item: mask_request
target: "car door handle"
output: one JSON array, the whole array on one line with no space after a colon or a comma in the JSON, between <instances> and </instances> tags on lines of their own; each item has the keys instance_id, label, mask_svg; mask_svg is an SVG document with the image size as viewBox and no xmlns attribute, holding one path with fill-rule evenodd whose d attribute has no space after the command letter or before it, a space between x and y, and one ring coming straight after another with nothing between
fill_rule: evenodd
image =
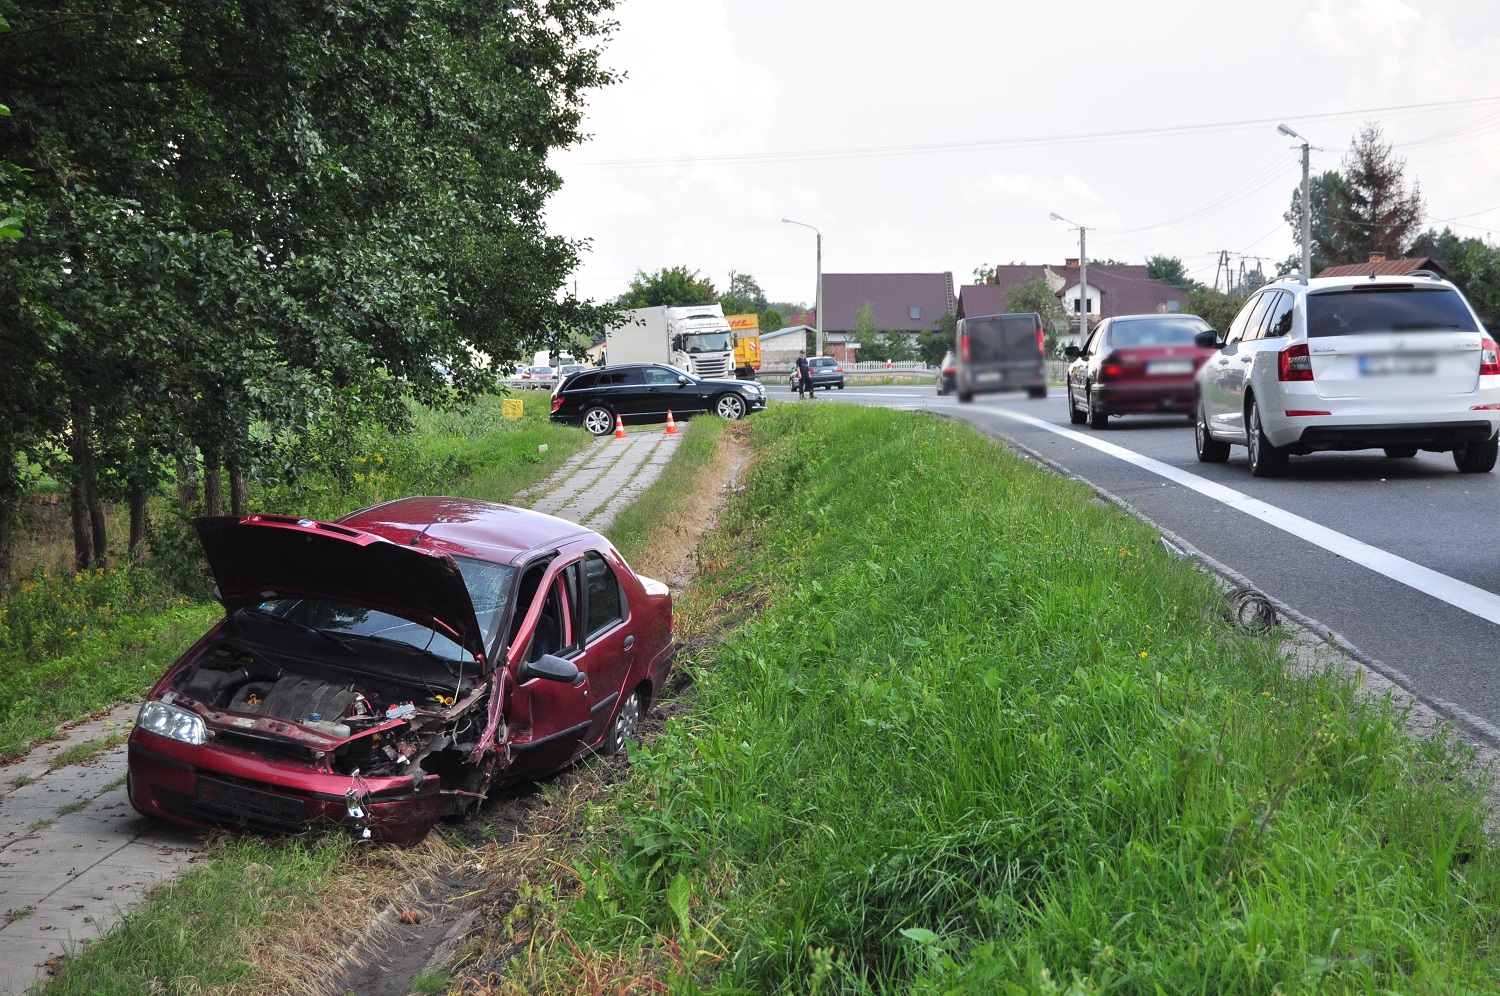
<instances>
[{"instance_id":1,"label":"car door handle","mask_svg":"<svg viewBox=\"0 0 1500 996\"><path fill-rule=\"evenodd\" d=\"M1223 366L1227 366L1230 361L1226 358L1218 360L1218 365Z\"/></svg>"},{"instance_id":2,"label":"car door handle","mask_svg":"<svg viewBox=\"0 0 1500 996\"><path fill-rule=\"evenodd\" d=\"M1252 362L1253 356L1248 355L1240 357L1240 362L1246 363Z\"/></svg>"},{"instance_id":3,"label":"car door handle","mask_svg":"<svg viewBox=\"0 0 1500 996\"><path fill-rule=\"evenodd\" d=\"M623 650L630 650L633 646L635 641L633 635L627 635L623 643Z\"/></svg>"}]
</instances>

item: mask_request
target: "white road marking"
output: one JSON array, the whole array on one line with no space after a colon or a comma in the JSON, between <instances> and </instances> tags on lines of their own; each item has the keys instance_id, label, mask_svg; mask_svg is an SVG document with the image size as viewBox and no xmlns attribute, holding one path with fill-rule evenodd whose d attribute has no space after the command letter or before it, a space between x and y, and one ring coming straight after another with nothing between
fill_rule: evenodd
<instances>
[{"instance_id":1,"label":"white road marking","mask_svg":"<svg viewBox=\"0 0 1500 996\"><path fill-rule=\"evenodd\" d=\"M1004 416L1054 433L1097 450L1179 484L1420 592L1431 596L1491 623L1500 624L1500 596L1365 543L1345 534L1279 508L1228 487L1098 438L1009 410L998 410Z\"/></svg>"}]
</instances>

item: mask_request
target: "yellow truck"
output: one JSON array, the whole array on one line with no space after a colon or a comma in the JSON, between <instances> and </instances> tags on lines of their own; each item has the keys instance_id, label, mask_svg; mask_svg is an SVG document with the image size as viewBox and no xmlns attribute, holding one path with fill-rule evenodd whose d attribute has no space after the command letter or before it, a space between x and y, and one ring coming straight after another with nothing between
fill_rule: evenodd
<instances>
[{"instance_id":1,"label":"yellow truck","mask_svg":"<svg viewBox=\"0 0 1500 996\"><path fill-rule=\"evenodd\" d=\"M742 380L756 380L756 373L761 367L760 339L757 314L726 315L734 338L734 357L735 376Z\"/></svg>"}]
</instances>

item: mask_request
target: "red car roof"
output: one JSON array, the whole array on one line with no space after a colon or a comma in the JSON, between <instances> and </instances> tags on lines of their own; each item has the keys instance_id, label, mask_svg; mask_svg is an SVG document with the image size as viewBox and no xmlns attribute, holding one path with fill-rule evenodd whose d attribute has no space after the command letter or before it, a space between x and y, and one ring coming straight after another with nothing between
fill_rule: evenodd
<instances>
[{"instance_id":1,"label":"red car roof","mask_svg":"<svg viewBox=\"0 0 1500 996\"><path fill-rule=\"evenodd\" d=\"M370 533L407 546L420 537L419 547L508 563L521 553L558 546L564 541L593 532L570 521L522 508L464 498L419 496L400 499L362 510L337 520L338 524Z\"/></svg>"}]
</instances>

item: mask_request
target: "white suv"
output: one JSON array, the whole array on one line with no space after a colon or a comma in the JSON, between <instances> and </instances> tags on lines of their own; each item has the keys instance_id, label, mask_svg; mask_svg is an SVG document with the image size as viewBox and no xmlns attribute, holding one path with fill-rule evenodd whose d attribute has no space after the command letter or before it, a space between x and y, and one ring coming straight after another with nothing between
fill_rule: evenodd
<instances>
[{"instance_id":1,"label":"white suv","mask_svg":"<svg viewBox=\"0 0 1500 996\"><path fill-rule=\"evenodd\" d=\"M1387 457L1412 457L1420 450L1450 451L1460 472L1485 473L1494 467L1500 442L1500 351L1460 292L1450 283L1424 270L1400 277L1316 278L1305 283L1283 279L1260 290L1246 302L1226 333L1200 332L1198 345L1220 350L1197 371L1195 433L1198 458L1205 462L1225 462L1233 445L1247 446L1251 473L1262 478L1284 472L1290 455L1320 451L1383 448Z\"/></svg>"}]
</instances>

